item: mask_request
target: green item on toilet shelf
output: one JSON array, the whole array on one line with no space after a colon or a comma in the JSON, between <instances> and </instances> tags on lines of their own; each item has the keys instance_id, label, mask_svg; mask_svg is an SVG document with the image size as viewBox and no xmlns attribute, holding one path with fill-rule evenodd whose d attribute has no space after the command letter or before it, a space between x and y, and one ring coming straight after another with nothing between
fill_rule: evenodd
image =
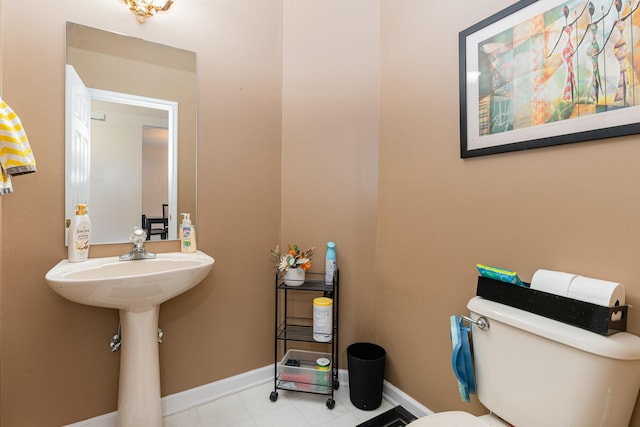
<instances>
[{"instance_id":1,"label":"green item on toilet shelf","mask_svg":"<svg viewBox=\"0 0 640 427\"><path fill-rule=\"evenodd\" d=\"M507 283L514 284L520 286L525 286L523 282L519 278L516 272L495 267L485 265L481 264L477 264L476 267L481 275L481 276L500 281Z\"/></svg>"}]
</instances>

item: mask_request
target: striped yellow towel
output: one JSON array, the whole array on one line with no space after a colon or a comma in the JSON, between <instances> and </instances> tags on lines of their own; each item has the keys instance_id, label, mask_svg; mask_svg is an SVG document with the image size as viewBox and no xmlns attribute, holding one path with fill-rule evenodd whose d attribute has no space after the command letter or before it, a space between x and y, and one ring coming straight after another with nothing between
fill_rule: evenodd
<instances>
[{"instance_id":1,"label":"striped yellow towel","mask_svg":"<svg viewBox=\"0 0 640 427\"><path fill-rule=\"evenodd\" d=\"M36 165L34 156L26 135L19 118L15 112L0 98L0 166L1 172L0 195L13 192L13 187L11 181L11 176L15 176L30 173L36 172Z\"/></svg>"}]
</instances>

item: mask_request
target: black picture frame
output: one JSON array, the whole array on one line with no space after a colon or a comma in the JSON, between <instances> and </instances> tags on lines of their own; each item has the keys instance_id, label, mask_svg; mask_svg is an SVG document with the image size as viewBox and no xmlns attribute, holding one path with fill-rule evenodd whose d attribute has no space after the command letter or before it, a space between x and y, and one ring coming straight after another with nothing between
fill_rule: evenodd
<instances>
[{"instance_id":1,"label":"black picture frame","mask_svg":"<svg viewBox=\"0 0 640 427\"><path fill-rule=\"evenodd\" d=\"M640 133L640 60L631 61L631 57L640 58L640 49L633 50L634 45L640 45L640 0L521 0L459 33L460 157L466 158Z\"/></svg>"}]
</instances>

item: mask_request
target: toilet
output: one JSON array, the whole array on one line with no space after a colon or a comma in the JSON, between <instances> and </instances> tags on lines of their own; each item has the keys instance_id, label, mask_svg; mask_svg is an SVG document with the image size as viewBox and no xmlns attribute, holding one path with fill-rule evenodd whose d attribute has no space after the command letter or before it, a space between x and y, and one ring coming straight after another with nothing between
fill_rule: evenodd
<instances>
[{"instance_id":1,"label":"toilet","mask_svg":"<svg viewBox=\"0 0 640 427\"><path fill-rule=\"evenodd\" d=\"M472 297L467 306L474 321L482 317L488 321L488 329L482 330L473 324L472 337L477 398L491 413L478 417L459 411L438 413L426 416L411 423L411 427L485 427L490 426L543 427L628 427L640 386L640 338L630 333L622 332L605 336L479 297Z\"/></svg>"}]
</instances>

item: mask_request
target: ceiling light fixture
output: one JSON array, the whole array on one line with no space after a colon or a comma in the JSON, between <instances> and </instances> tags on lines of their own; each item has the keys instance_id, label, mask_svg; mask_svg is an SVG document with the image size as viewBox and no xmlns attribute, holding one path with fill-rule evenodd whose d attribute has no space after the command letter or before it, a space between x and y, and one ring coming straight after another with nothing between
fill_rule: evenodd
<instances>
[{"instance_id":1,"label":"ceiling light fixture","mask_svg":"<svg viewBox=\"0 0 640 427\"><path fill-rule=\"evenodd\" d=\"M160 11L166 11L170 8L173 3L173 0L167 0L164 6L158 6L154 5L154 0L123 0L123 2L129 6L130 11L136 15L137 21L141 24L145 22L146 18L153 16L155 12Z\"/></svg>"}]
</instances>

